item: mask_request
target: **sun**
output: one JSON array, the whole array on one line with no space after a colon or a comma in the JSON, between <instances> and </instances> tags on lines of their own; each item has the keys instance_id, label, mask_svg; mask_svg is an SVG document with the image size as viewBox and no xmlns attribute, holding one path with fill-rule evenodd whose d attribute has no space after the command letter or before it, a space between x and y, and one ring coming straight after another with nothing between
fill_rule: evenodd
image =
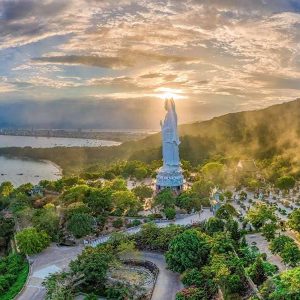
<instances>
[{"instance_id":1,"label":"sun","mask_svg":"<svg viewBox=\"0 0 300 300\"><path fill-rule=\"evenodd\" d=\"M176 99L177 95L173 93L168 92L164 93L158 96L162 99L169 99L173 98L171 99Z\"/></svg>"},{"instance_id":2,"label":"sun","mask_svg":"<svg viewBox=\"0 0 300 300\"><path fill-rule=\"evenodd\" d=\"M183 95L183 91L179 89L165 88L158 88L156 91L159 98L163 100L173 98L171 99L177 100L187 98Z\"/></svg>"}]
</instances>

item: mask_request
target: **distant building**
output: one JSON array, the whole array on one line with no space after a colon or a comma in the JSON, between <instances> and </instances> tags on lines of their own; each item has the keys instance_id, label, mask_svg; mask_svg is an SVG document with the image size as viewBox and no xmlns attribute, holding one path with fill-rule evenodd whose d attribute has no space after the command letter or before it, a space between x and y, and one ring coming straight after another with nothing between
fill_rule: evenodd
<instances>
[{"instance_id":1,"label":"distant building","mask_svg":"<svg viewBox=\"0 0 300 300\"><path fill-rule=\"evenodd\" d=\"M258 169L256 165L254 160L240 160L237 165L235 170L237 175L239 176L256 177L258 173Z\"/></svg>"}]
</instances>

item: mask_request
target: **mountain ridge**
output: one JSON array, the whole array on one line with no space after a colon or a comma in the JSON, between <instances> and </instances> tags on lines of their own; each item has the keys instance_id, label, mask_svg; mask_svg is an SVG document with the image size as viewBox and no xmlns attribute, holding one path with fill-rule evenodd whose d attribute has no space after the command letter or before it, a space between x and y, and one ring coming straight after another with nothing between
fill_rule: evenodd
<instances>
[{"instance_id":1,"label":"mountain ridge","mask_svg":"<svg viewBox=\"0 0 300 300\"><path fill-rule=\"evenodd\" d=\"M190 161L194 165L200 164L215 156L242 158L267 159L277 155L283 155L290 156L296 162L300 161L300 98L293 101L275 105L259 110L231 113L208 120L179 126L179 132L181 141L180 148L180 155L181 159ZM126 142L119 146L95 148L65 148L61 147L45 149L21 148L0 148L0 155L7 155L24 156L37 159L46 159L51 160L61 166L68 174L73 173L95 164L105 164L119 160L136 159L148 162L152 160L161 159L161 136L159 132L137 141Z\"/></svg>"}]
</instances>

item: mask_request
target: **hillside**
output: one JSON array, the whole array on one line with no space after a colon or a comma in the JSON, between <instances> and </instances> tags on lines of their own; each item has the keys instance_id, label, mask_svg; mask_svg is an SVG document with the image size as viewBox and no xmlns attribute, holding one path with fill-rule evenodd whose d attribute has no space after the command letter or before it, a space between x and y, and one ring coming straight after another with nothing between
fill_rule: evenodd
<instances>
[{"instance_id":1,"label":"hillside","mask_svg":"<svg viewBox=\"0 0 300 300\"><path fill-rule=\"evenodd\" d=\"M228 156L248 157L250 156L259 159L268 157L279 154L290 154L298 156L300 149L300 99L297 100L272 106L265 109L227 114L210 120L191 124L181 125L179 131L181 138L181 157L197 163L206 157L216 154L222 154ZM154 135L135 143L135 149L146 150L160 143L160 135ZM135 150L134 157L139 154Z\"/></svg>"},{"instance_id":2,"label":"hillside","mask_svg":"<svg viewBox=\"0 0 300 300\"><path fill-rule=\"evenodd\" d=\"M196 165L217 154L238 158L245 157L252 157L256 159L268 158L283 153L297 159L300 152L300 99L290 102L272 106L262 110L251 111L227 114L207 121L183 125L179 126L179 131L182 141L180 147L181 158L190 161ZM161 158L161 139L160 134L155 134L138 141L124 143L120 146L107 148L53 148L49 149L15 148L10 148L0 149L0 155L3 154L43 159L49 159L62 166L66 173L72 173L96 163L108 163L116 160L125 159L137 159L148 161Z\"/></svg>"}]
</instances>

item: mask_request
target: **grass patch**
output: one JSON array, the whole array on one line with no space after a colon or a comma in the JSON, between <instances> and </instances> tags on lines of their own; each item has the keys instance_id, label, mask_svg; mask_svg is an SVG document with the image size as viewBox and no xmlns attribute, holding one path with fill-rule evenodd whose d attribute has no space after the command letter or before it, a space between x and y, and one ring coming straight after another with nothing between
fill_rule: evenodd
<instances>
[{"instance_id":1,"label":"grass patch","mask_svg":"<svg viewBox=\"0 0 300 300\"><path fill-rule=\"evenodd\" d=\"M17 278L15 282L10 288L4 295L0 295L0 300L10 300L14 299L16 295L20 292L26 282L28 276L29 270L29 264L27 260L24 260L24 265L20 272L19 273Z\"/></svg>"}]
</instances>

